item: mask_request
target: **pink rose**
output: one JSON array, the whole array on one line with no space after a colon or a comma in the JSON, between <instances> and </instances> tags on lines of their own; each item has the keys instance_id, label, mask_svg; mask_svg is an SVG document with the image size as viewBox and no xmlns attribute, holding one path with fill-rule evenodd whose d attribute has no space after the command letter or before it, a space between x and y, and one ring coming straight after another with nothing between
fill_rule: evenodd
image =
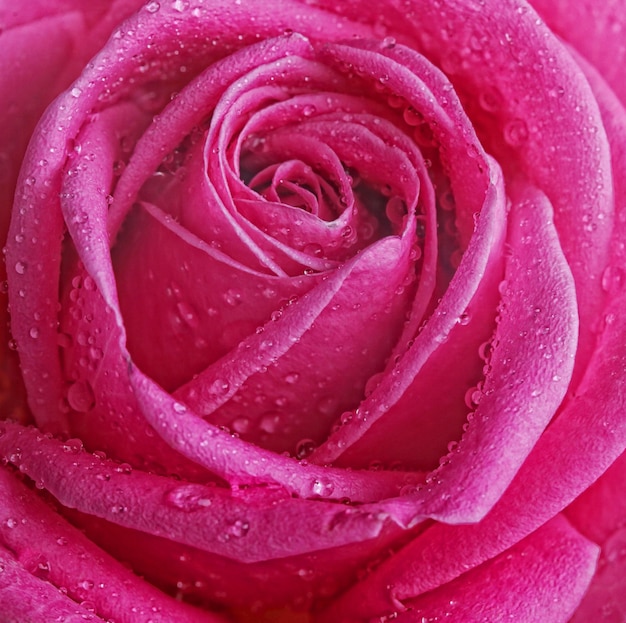
<instances>
[{"instance_id":1,"label":"pink rose","mask_svg":"<svg viewBox=\"0 0 626 623\"><path fill-rule=\"evenodd\" d=\"M67 1L50 10L43 2L1 11L3 176L4 215L11 213L6 259L13 350L2 353L7 389L0 432L0 620L152 622L237 621L375 622L618 621L624 620L626 388L624 281L626 226L626 88L621 80L626 6L479 0L217 2L197 0L80 3ZM14 352L19 356L24 392L20 391ZM32 129L45 104L60 94Z\"/></svg>"}]
</instances>

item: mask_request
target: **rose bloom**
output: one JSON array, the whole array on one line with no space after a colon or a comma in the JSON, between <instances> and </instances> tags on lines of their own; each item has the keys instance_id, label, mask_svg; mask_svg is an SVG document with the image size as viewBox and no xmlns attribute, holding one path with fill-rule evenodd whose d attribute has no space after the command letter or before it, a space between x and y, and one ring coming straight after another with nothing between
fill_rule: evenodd
<instances>
[{"instance_id":1,"label":"rose bloom","mask_svg":"<svg viewBox=\"0 0 626 623\"><path fill-rule=\"evenodd\" d=\"M6 272L0 388L0 619L1 623L103 621L112 623L281 622L626 622L626 300L626 81L626 2L523 0L227 0L31 0L21 3L0 1L0 196Z\"/></svg>"}]
</instances>

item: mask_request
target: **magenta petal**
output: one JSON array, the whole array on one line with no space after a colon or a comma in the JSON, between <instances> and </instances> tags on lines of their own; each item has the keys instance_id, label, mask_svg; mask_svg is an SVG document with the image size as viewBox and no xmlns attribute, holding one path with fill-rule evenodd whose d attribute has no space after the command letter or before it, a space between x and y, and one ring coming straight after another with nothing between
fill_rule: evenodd
<instances>
[{"instance_id":1,"label":"magenta petal","mask_svg":"<svg viewBox=\"0 0 626 623\"><path fill-rule=\"evenodd\" d=\"M101 618L84 607L75 602L46 581L36 577L24 569L20 563L16 561L11 552L0 545L0 615L5 623L21 623L25 621L32 623L48 623L53 620L62 621L69 623L81 623L85 621L105 623L105 619Z\"/></svg>"},{"instance_id":2,"label":"magenta petal","mask_svg":"<svg viewBox=\"0 0 626 623\"><path fill-rule=\"evenodd\" d=\"M610 468L565 511L574 526L588 538L600 545L602 549L597 571L593 579L590 587L572 620L576 623L583 623L587 621L602 621L619 623L626 614L626 595L623 589L623 583L626 572L626 531L623 526L624 518L626 514L626 454L622 454Z\"/></svg>"},{"instance_id":3,"label":"magenta petal","mask_svg":"<svg viewBox=\"0 0 626 623\"><path fill-rule=\"evenodd\" d=\"M485 138L492 153L504 163L511 161L546 195L554 207L557 230L576 284L581 322L578 373L579 378L594 347L593 323L601 312L604 297L601 286L602 275L608 259L608 244L612 229L614 206L608 144L596 101L587 82L565 48L534 13L514 0L436 4L428 0L416 0L407 7L389 6L384 21L390 30L406 37L444 70L457 90L472 94L480 100L497 99L496 112L486 111L482 119L488 128ZM380 18L377 6L363 0L351 0L342 4L342 14L375 24ZM337 4L331 0L321 0L320 4L333 13ZM566 84L568 97L552 97L563 89Z\"/></svg>"},{"instance_id":4,"label":"magenta petal","mask_svg":"<svg viewBox=\"0 0 626 623\"><path fill-rule=\"evenodd\" d=\"M626 558L623 554L626 550L626 531L623 527L613 533L602 545L602 551L596 572L587 591L572 618L570 623L587 623L591 621L601 621L605 623L621 623L626 618L626 594L624 590L624 579L626 575Z\"/></svg>"},{"instance_id":5,"label":"magenta petal","mask_svg":"<svg viewBox=\"0 0 626 623\"><path fill-rule=\"evenodd\" d=\"M366 398L355 413L311 456L311 460L322 463L333 462L364 436L378 421L382 421L390 408L401 399L430 356L446 339L457 323L458 319L467 308L486 271L493 248L498 248L503 235L505 223L503 206L504 196L499 170L492 162L490 173L493 178L483 194L484 204L473 236L451 283L433 315L429 319L420 333L411 341L408 352L397 362L395 374L385 374L374 392Z\"/></svg>"},{"instance_id":6,"label":"magenta petal","mask_svg":"<svg viewBox=\"0 0 626 623\"><path fill-rule=\"evenodd\" d=\"M185 456L210 470L233 485L260 485L270 483L279 484L298 496L360 502L371 502L398 494L404 486L414 484L421 479L422 474L388 471L346 470L315 465L296 461L288 457L258 448L219 428L206 423L198 414L190 410L131 365L129 371L130 381L147 420L170 446ZM219 400L218 395L206 396L213 401Z\"/></svg>"},{"instance_id":7,"label":"magenta petal","mask_svg":"<svg viewBox=\"0 0 626 623\"><path fill-rule=\"evenodd\" d=\"M564 518L558 516L522 541L492 560L470 570L451 582L441 584L424 595L412 598L409 587L399 586L393 579L380 593L372 592L367 581L353 590L337 602L321 620L353 622L360 621L375 614L384 616L393 613L393 619L403 623L420 623L424 621L441 619L455 623L477 623L513 620L528 623L543 621L547 623L566 623L580 601L593 575L598 554L598 548L574 530Z\"/></svg>"},{"instance_id":8,"label":"magenta petal","mask_svg":"<svg viewBox=\"0 0 626 623\"><path fill-rule=\"evenodd\" d=\"M133 623L142 616L164 623L180 617L186 622L205 622L222 620L205 612L200 612L171 598L133 574L119 562L98 548L77 529L69 524L7 470L3 469L0 473L0 524L2 528L0 542L16 556L12 567L20 577L8 583L7 566L0 575L0 615L3 621L36 621L34 613L28 613L29 601L36 596L39 607L45 604L41 621L51 621L56 608L65 604L67 611L89 616L86 620L114 619L123 623ZM77 604L82 603L91 606L96 614L92 614ZM8 618L10 604L15 608L15 618ZM20 585L27 587L27 596L20 590ZM63 588L64 593L58 592L55 588Z\"/></svg>"},{"instance_id":9,"label":"magenta petal","mask_svg":"<svg viewBox=\"0 0 626 623\"><path fill-rule=\"evenodd\" d=\"M229 426L245 439L280 452L286 450L296 455L297 443L304 439L317 444L326 437L338 414L358 404L367 378L383 368L387 356L397 338L406 307L406 295L397 294L413 269L410 259L411 237L405 234L401 239L388 237L372 245L297 300L273 313L270 321L245 339L232 351L175 392L175 397L216 425ZM329 347L335 352L331 360L327 360ZM337 335L342 337L342 346L337 349ZM407 232L415 221L408 218ZM319 366L314 363L326 360L326 365Z\"/></svg>"},{"instance_id":10,"label":"magenta petal","mask_svg":"<svg viewBox=\"0 0 626 623\"><path fill-rule=\"evenodd\" d=\"M246 489L237 494L228 489L213 486L185 483L173 479L126 468L110 460L85 452L78 440L63 442L42 437L36 430L6 423L0 445L3 456L10 461L16 457L11 449L18 445L21 450L20 469L42 487L47 489L64 506L120 525L243 562L256 562L316 551L375 538L382 532L386 518L384 514L324 502L294 499L284 489L265 487ZM281 535L285 538L266 539L268 534ZM320 496L325 482L320 478Z\"/></svg>"},{"instance_id":11,"label":"magenta petal","mask_svg":"<svg viewBox=\"0 0 626 623\"><path fill-rule=\"evenodd\" d=\"M530 4L537 10L541 17L555 33L570 43L598 70L620 99L626 106L626 86L621 69L626 59L626 45L623 32L626 28L626 3L622 0L607 2L587 2L583 3L572 0L553 2L549 0L531 0Z\"/></svg>"}]
</instances>

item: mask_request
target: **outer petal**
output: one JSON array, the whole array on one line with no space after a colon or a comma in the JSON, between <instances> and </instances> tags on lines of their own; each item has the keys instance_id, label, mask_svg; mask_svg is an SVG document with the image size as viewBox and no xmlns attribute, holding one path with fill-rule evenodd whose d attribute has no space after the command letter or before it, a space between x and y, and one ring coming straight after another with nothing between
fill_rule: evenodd
<instances>
[{"instance_id":1,"label":"outer petal","mask_svg":"<svg viewBox=\"0 0 626 623\"><path fill-rule=\"evenodd\" d=\"M402 623L419 623L441 617L452 623L488 623L513 619L522 623L566 623L588 586L595 569L598 548L582 537L561 517L557 517L519 543L496 558L475 568L448 584L443 585L425 595L404 601L407 612L399 614L396 620Z\"/></svg>"},{"instance_id":2,"label":"outer petal","mask_svg":"<svg viewBox=\"0 0 626 623\"><path fill-rule=\"evenodd\" d=\"M626 60L626 2L622 0L613 0L609 2L578 2L574 0L530 0L531 3L552 30L575 47L602 75L622 102L626 104L626 85L623 79L623 67Z\"/></svg>"},{"instance_id":3,"label":"outer petal","mask_svg":"<svg viewBox=\"0 0 626 623\"><path fill-rule=\"evenodd\" d=\"M576 500L568 510L568 515L581 532L603 547L599 568L588 593L572 621L580 622L592 620L611 622L622 621L626 615L626 601L624 589L624 581L626 566L625 550L626 537L623 527L626 515L624 468L626 464L626 458L623 453L608 471L589 489ZM611 145L611 152L615 174L615 193L619 205L623 205L626 200L626 109L609 87L595 70L580 55L574 54L590 82L598 99ZM613 242L613 254L611 263L604 272L603 285L609 296L618 296L623 291L626 263L624 259L623 226L619 227ZM608 313L603 322L611 322L612 315Z\"/></svg>"},{"instance_id":4,"label":"outer petal","mask_svg":"<svg viewBox=\"0 0 626 623\"><path fill-rule=\"evenodd\" d=\"M458 0L444 4L421 0L409 3L392 0L382 16L374 5L362 0L342 2L342 14L377 25L381 31L387 30L421 50L447 73L458 92L465 93L481 138L505 169L519 167L528 179L544 192L554 207L557 231L576 284L581 322L577 375L578 381L595 344L592 326L601 312L604 297L601 286L602 273L607 264L614 205L608 142L593 93L570 55L529 6L516 0L492 0L481 2ZM320 5L334 12L337 4L329 0L321 0ZM559 97L566 83L567 97ZM552 59L547 68L546 58Z\"/></svg>"},{"instance_id":5,"label":"outer petal","mask_svg":"<svg viewBox=\"0 0 626 623\"><path fill-rule=\"evenodd\" d=\"M622 454L603 476L578 498L566 511L568 518L586 537L599 544L602 550L597 570L590 587L572 620L576 623L583 623L589 621L608 623L618 623L626 619L626 594L624 590L624 579L626 575L626 530L623 525L626 514L626 454Z\"/></svg>"},{"instance_id":6,"label":"outer petal","mask_svg":"<svg viewBox=\"0 0 626 623\"><path fill-rule=\"evenodd\" d=\"M0 573L0 617L3 622L48 622L54 620L55 615L76 616L66 621L115 619L121 623L131 623L150 618L155 622L167 623L173 620L180 620L186 623L219 622L220 618L177 602L132 573L119 562L101 550L78 530L69 524L34 492L21 482L20 477L3 467L0 473L0 558L4 567Z\"/></svg>"},{"instance_id":7,"label":"outer petal","mask_svg":"<svg viewBox=\"0 0 626 623\"><path fill-rule=\"evenodd\" d=\"M559 416L544 433L512 483L491 512L477 525L455 527L434 525L365 580L363 589L389 611L393 611L398 600L431 590L438 584L429 578L447 581L493 557L533 531L569 504L598 478L626 448L626 423L623 416L626 409L626 389L621 381L626 373L626 320L623 314L626 298L621 277L626 266L623 243L626 236L626 218L617 218L613 240L610 268L606 269L603 281L611 300L599 323L599 344L577 396L565 404ZM596 616L604 600L612 599L612 611L620 613L622 557L618 556L621 530L614 531L623 516L621 499L614 486L620 487L623 460L571 508L572 519L585 535L599 543L606 543L611 562L606 556L602 558L603 567L593 585L581 611L583 617ZM626 115L623 108L594 71L584 65L600 105L611 146L618 205L625 205L626 191ZM348 592L345 603L349 610L351 601Z\"/></svg>"}]
</instances>

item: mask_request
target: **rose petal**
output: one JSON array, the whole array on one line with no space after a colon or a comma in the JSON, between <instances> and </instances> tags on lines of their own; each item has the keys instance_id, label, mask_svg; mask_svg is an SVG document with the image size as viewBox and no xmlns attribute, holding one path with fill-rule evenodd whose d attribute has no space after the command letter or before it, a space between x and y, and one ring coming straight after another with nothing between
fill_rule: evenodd
<instances>
[{"instance_id":1,"label":"rose petal","mask_svg":"<svg viewBox=\"0 0 626 623\"><path fill-rule=\"evenodd\" d=\"M623 417L626 401L625 388L614 380L626 370L626 326L619 310L624 307L624 292L616 296L605 313L614 319L606 325L584 382L574 400L569 401L558 417L545 431L507 489L488 515L476 524L453 526L436 523L394 557L391 578L400 585L411 585L408 593L396 594L397 598L425 593L445 581L449 581L497 555L535 530L561 510L595 481L626 448L626 423ZM368 579L369 590L390 584L384 565ZM604 405L602 410L597 409L598 404ZM622 232L617 231L617 240Z\"/></svg>"},{"instance_id":2,"label":"rose petal","mask_svg":"<svg viewBox=\"0 0 626 623\"><path fill-rule=\"evenodd\" d=\"M537 10L541 17L553 31L571 44L600 72L622 102L626 104L626 87L620 69L626 59L626 47L624 40L626 5L623 0L619 0L607 3L566 1L554 2L547 0L531 0L530 4Z\"/></svg>"},{"instance_id":3,"label":"rose petal","mask_svg":"<svg viewBox=\"0 0 626 623\"><path fill-rule=\"evenodd\" d=\"M9 267L19 266L17 272L11 269L9 288L16 300L21 290L25 291L20 313L12 316L12 330L19 349L23 345L21 363L26 386L32 388L30 406L39 425L51 431L63 431L65 425L57 413L49 414L49 405L57 405L62 397L58 392L62 385L57 366L56 304L60 258L59 246L64 228L57 209L59 176L64 165L68 146L76 136L90 111L125 94L131 83L134 90L156 77L164 83L180 80L179 64L185 62L191 76L216 57L211 40L218 35L225 49L242 46L247 42L239 38L242 32L275 36L294 26L291 6L273 5L271 11L260 1L254 11L234 5L229 8L230 19L226 21L223 8L202 7L188 20L180 20L180 13L173 4L162 5L157 14L146 10L139 11L119 28L88 69L54 107L49 109L40 122L37 141L33 142L25 158L11 228L7 259ZM370 32L368 27L349 26L346 20L332 16L313 8L299 10L297 22L300 32L318 32L323 22L325 35L332 38L342 34ZM186 47L183 55L177 45L180 40L197 33L203 43ZM45 157L48 161L47 174L41 177L38 162ZM98 284L107 294L107 303L114 292L103 282ZM175 54L175 67L161 61ZM39 319L36 326L32 323L35 313ZM32 178L36 181L31 185L26 182Z\"/></svg>"},{"instance_id":4,"label":"rose petal","mask_svg":"<svg viewBox=\"0 0 626 623\"><path fill-rule=\"evenodd\" d=\"M120 563L98 548L78 530L72 526L6 469L0 470L0 498L2 502L0 521L2 527L0 540L15 556L14 569L20 571L21 579L11 584L6 573L0 574L4 584L0 609L3 621L7 620L9 604L14 603L18 621L31 620L23 594L19 589L20 581L30 587L29 595L38 595L37 603L54 598L66 603L68 610L76 609L78 613L87 613L78 604L90 605L99 618L114 618L122 623L131 623L141 616L151 618L155 623L181 617L186 621L219 621L219 618L175 601L133 574ZM42 613L45 621L50 621L55 609L48 603ZM48 586L49 595L41 588L41 584ZM64 589L55 595L53 588Z\"/></svg>"},{"instance_id":5,"label":"rose petal","mask_svg":"<svg viewBox=\"0 0 626 623\"><path fill-rule=\"evenodd\" d=\"M586 81L563 46L531 10L515 0L492 0L481 5L467 0L442 6L425 0L416 0L409 8L389 6L382 20L377 7L361 0L350 0L342 4L342 15L380 25L398 37L405 37L446 72L458 92L476 94L483 103L489 101L482 113L477 109L474 118L487 128L483 138L490 151L501 162L519 166L528 178L547 195L555 210L555 221L563 249L575 279L581 318L576 380L580 379L596 342L592 327L602 308L604 297L600 281L608 259L608 242L611 235L614 207L608 144L595 99ZM334 13L337 4L328 0L317 3ZM558 94L566 84L568 97L550 97ZM546 145L554 145L556 150L546 149ZM549 66L544 60L553 59Z\"/></svg>"},{"instance_id":6,"label":"rose petal","mask_svg":"<svg viewBox=\"0 0 626 623\"><path fill-rule=\"evenodd\" d=\"M399 361L396 374L386 374L376 389L359 407L359 411L327 440L310 458L316 462L327 463L335 460L354 444L381 419L404 394L433 351L441 345L455 326L459 317L468 306L486 270L492 249L498 247L504 229L503 191L495 164L491 172L494 178L486 194L485 201L476 229L453 280L433 315L415 339L404 357Z\"/></svg>"},{"instance_id":7,"label":"rose petal","mask_svg":"<svg viewBox=\"0 0 626 623\"><path fill-rule=\"evenodd\" d=\"M44 438L34 429L26 429L15 424L5 423L0 445L4 457L11 463L19 462L20 470L56 497L63 505L117 524L243 562L255 562L321 550L375 538L380 534L386 518L384 514L362 513L356 508L316 501L297 500L280 488L244 489L238 494L216 486L186 483L136 470L125 469L117 463L86 452L76 439L65 442ZM16 447L20 448L18 455L12 450ZM277 536L268 540L268 534Z\"/></svg>"},{"instance_id":8,"label":"rose petal","mask_svg":"<svg viewBox=\"0 0 626 623\"><path fill-rule=\"evenodd\" d=\"M73 601L47 582L35 577L16 562L10 551L0 545L0 595L2 599L0 607L0 614L7 623L20 623L25 620L31 623L46 623L50 621L50 617L69 623L79 623L86 621L105 623L105 620Z\"/></svg>"},{"instance_id":9,"label":"rose petal","mask_svg":"<svg viewBox=\"0 0 626 623\"><path fill-rule=\"evenodd\" d=\"M424 595L412 598L410 586L404 586L394 578L382 592L373 593L366 582L356 587L329 609L319 620L357 622L373 616L392 616L394 620L407 623L444 618L454 623L473 623L514 619L521 622L534 623L539 620L565 623L570 617L588 586L593 575L599 549L575 531L563 517L557 516L513 547L491 560L466 572L451 582L440 584Z\"/></svg>"}]
</instances>

